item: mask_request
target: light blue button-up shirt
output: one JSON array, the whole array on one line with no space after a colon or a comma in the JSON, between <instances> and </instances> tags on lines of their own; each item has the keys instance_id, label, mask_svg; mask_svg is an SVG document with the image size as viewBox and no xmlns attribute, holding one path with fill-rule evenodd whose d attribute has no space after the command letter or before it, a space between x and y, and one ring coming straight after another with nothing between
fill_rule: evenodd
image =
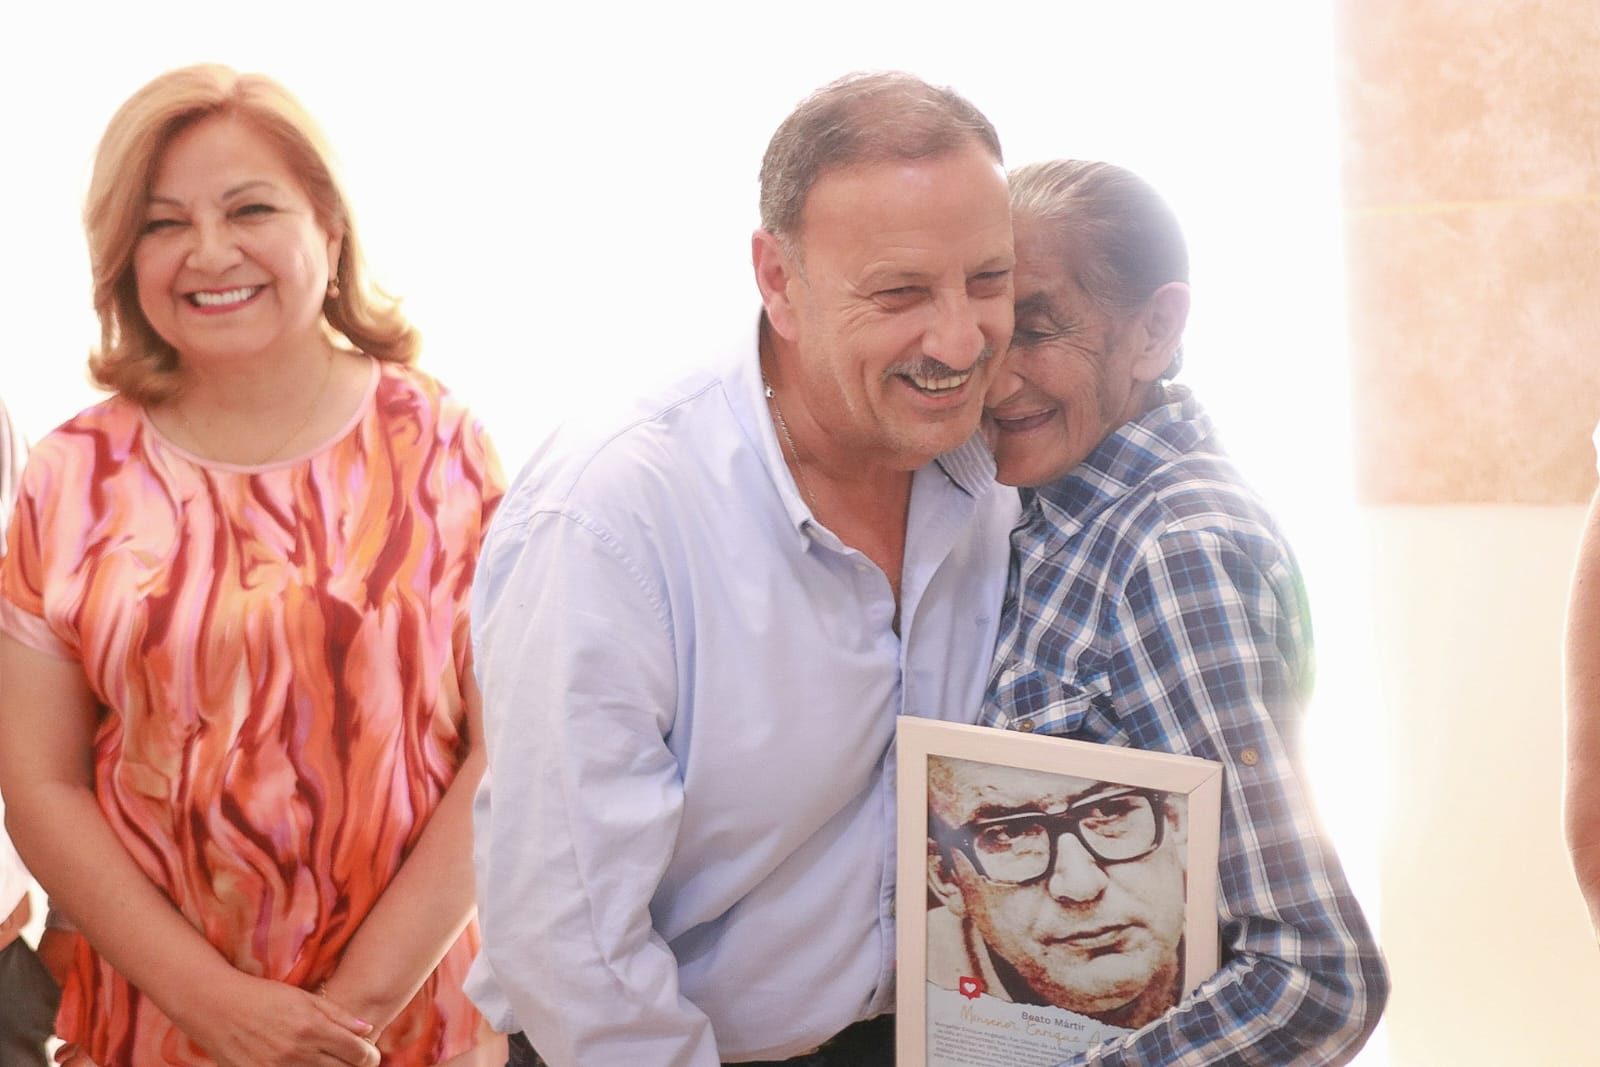
<instances>
[{"instance_id":1,"label":"light blue button-up shirt","mask_svg":"<svg viewBox=\"0 0 1600 1067\"><path fill-rule=\"evenodd\" d=\"M642 1063L657 1067L712 1067L721 1061L789 1058L894 1005L894 721L900 713L971 722L978 714L1004 590L1009 531L1019 511L1014 491L993 485L991 458L976 439L914 474L902 575L901 634L894 632L895 602L885 574L812 518L785 463L764 401L753 330L719 367L644 400L628 417L596 431L564 430L542 445L503 500L482 553L472 602L477 670L484 696L489 769L476 801L475 862L484 946L467 988L499 1029L521 1029L554 1067Z\"/></svg>"}]
</instances>

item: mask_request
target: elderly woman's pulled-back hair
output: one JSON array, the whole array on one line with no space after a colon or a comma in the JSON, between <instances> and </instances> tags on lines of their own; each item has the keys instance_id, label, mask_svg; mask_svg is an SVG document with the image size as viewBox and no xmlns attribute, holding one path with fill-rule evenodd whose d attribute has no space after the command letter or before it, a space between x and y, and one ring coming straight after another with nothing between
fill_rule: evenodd
<instances>
[{"instance_id":1,"label":"elderly woman's pulled-back hair","mask_svg":"<svg viewBox=\"0 0 1600 1067\"><path fill-rule=\"evenodd\" d=\"M1057 242L1060 254L1067 257L1076 281L1090 297L1107 309L1135 309L1165 284L1188 281L1189 268L1187 246L1175 214L1151 184L1125 168L1099 161L1060 160L1024 165L1009 172L1013 222L1042 230ZM1179 367L1176 359L1166 376L1174 375Z\"/></svg>"},{"instance_id":2,"label":"elderly woman's pulled-back hair","mask_svg":"<svg viewBox=\"0 0 1600 1067\"><path fill-rule=\"evenodd\" d=\"M930 85L914 75L901 72L859 72L842 77L810 94L780 125L769 142L760 171L760 215L762 228L780 238L791 239L799 232L804 201L819 178L828 171L850 165L928 159L974 143L989 151L997 163L1004 163L998 136L992 124L975 106L951 89Z\"/></svg>"},{"instance_id":3,"label":"elderly woman's pulled-back hair","mask_svg":"<svg viewBox=\"0 0 1600 1067\"><path fill-rule=\"evenodd\" d=\"M144 404L172 397L178 390L178 353L148 324L139 305L133 262L153 181L165 150L176 136L204 119L219 115L244 121L273 145L302 184L320 225L328 234L343 237L336 269L337 294L326 298L323 309L328 327L354 347L374 357L408 364L416 359L421 339L393 301L370 284L355 226L325 138L304 108L280 84L260 74L240 74L225 66L208 64L177 69L158 76L130 97L111 119L98 147L84 214L94 283L94 304L101 326L101 345L90 355L90 372L97 383Z\"/></svg>"}]
</instances>

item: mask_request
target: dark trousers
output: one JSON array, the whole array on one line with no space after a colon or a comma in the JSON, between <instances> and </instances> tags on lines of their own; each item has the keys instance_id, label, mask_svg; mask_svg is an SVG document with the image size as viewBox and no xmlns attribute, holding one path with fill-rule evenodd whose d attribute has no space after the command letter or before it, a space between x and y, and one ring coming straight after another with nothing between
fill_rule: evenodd
<instances>
[{"instance_id":1,"label":"dark trousers","mask_svg":"<svg viewBox=\"0 0 1600 1067\"><path fill-rule=\"evenodd\" d=\"M782 1061L747 1062L734 1067L797 1067L893 1067L895 1039L894 1016L886 1013L870 1020L855 1023L831 1039L815 1052ZM521 1033L512 1033L509 1040L510 1050L509 1067L546 1067L545 1062Z\"/></svg>"},{"instance_id":2,"label":"dark trousers","mask_svg":"<svg viewBox=\"0 0 1600 1067\"><path fill-rule=\"evenodd\" d=\"M18 937L0 952L0 1067L45 1067L49 1062L45 1049L54 1028L54 1019L60 996L59 989L28 943L22 937Z\"/></svg>"}]
</instances>

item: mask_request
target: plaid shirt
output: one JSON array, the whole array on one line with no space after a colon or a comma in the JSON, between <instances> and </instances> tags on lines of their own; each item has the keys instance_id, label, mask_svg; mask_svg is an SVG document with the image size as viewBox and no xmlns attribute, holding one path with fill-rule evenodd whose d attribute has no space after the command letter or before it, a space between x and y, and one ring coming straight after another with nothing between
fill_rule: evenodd
<instances>
[{"instance_id":1,"label":"plaid shirt","mask_svg":"<svg viewBox=\"0 0 1600 1067\"><path fill-rule=\"evenodd\" d=\"M1024 491L1024 516L1013 534L1012 570L983 722L993 726L1201 757L1224 764L1218 901L1223 967L1163 1018L1069 1062L1108 1065L1299 1065L1347 1063L1370 1035L1386 1002L1388 982L1382 958L1331 846L1320 833L1295 756L1312 675L1310 621L1298 568L1279 530L1216 444L1209 420L1186 389L1169 385L1158 406L1104 440L1075 471L1038 491Z\"/></svg>"}]
</instances>

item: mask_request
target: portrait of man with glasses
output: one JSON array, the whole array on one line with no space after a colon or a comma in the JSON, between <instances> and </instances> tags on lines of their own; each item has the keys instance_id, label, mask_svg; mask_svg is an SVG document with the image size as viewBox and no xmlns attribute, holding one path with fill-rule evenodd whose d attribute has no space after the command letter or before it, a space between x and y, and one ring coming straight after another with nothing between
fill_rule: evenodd
<instances>
[{"instance_id":1,"label":"portrait of man with glasses","mask_svg":"<svg viewBox=\"0 0 1600 1067\"><path fill-rule=\"evenodd\" d=\"M1134 1029L1151 1021L1176 1004L1182 992L1186 886L1187 798L1182 795L1021 768L932 755L928 756L928 980L971 998L981 993L1006 1001L1064 1009L1112 1026Z\"/></svg>"}]
</instances>

